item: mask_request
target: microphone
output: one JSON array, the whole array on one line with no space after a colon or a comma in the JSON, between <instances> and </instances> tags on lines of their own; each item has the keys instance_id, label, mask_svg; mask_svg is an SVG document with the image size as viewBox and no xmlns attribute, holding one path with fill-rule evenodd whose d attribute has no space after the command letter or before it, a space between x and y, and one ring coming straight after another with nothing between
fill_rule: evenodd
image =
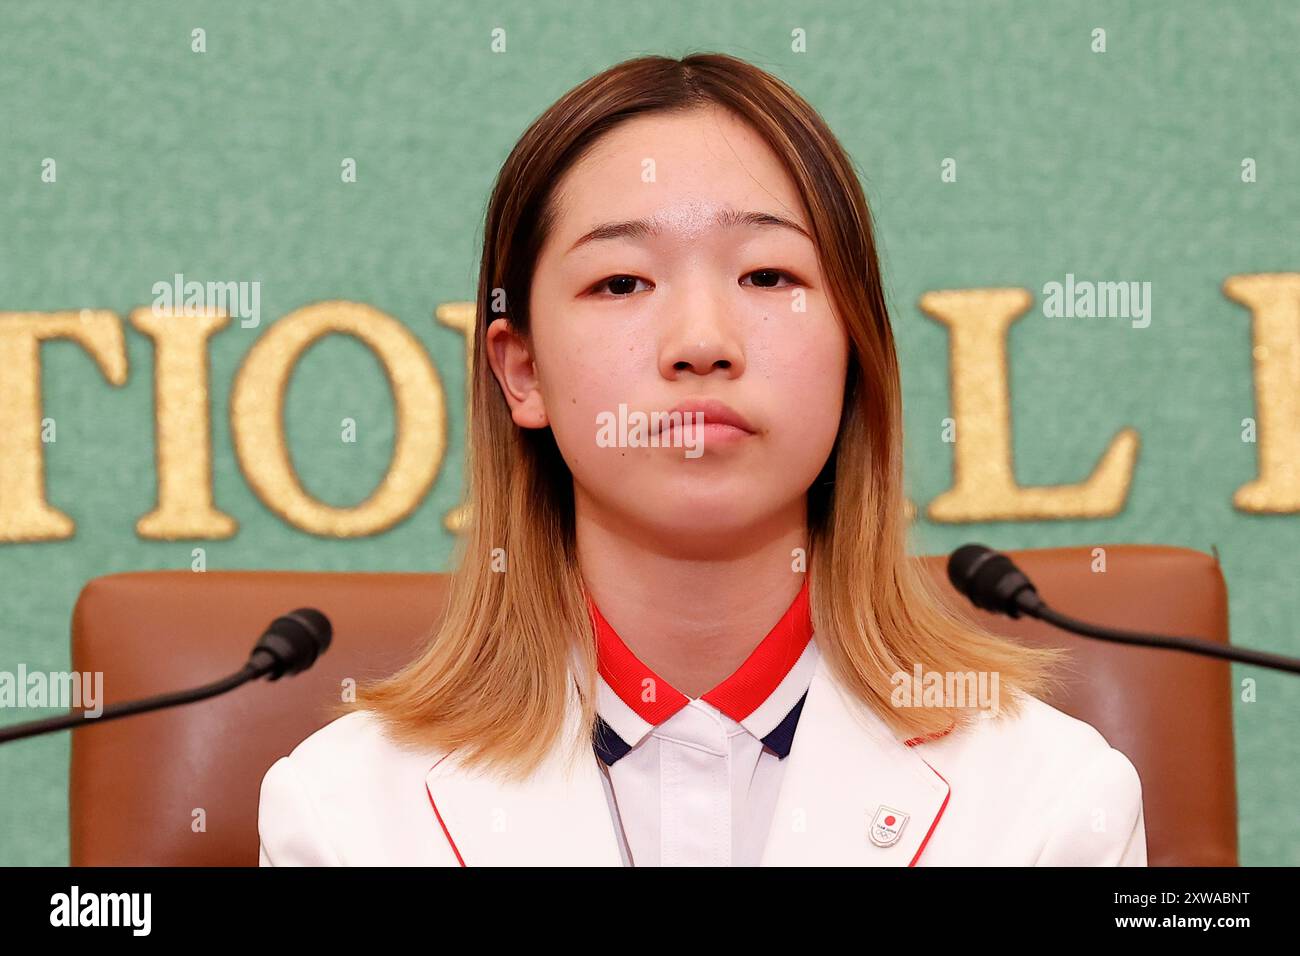
<instances>
[{"instance_id":1,"label":"microphone","mask_svg":"<svg viewBox=\"0 0 1300 956\"><path fill-rule=\"evenodd\" d=\"M266 676L272 681L307 670L329 648L332 638L332 625L324 614L313 608L300 608L274 619L260 637L246 664L238 671L223 679L193 689L108 706L99 717L86 717L83 712L75 712L0 729L0 744L42 734L198 701L222 694L252 680Z\"/></svg>"},{"instance_id":2,"label":"microphone","mask_svg":"<svg viewBox=\"0 0 1300 956\"><path fill-rule=\"evenodd\" d=\"M259 639L247 665L260 670L255 676L269 675L272 682L287 674L295 674L307 670L329 648L332 638L332 625L323 613L313 608L301 608L275 619Z\"/></svg>"},{"instance_id":3,"label":"microphone","mask_svg":"<svg viewBox=\"0 0 1300 956\"><path fill-rule=\"evenodd\" d=\"M1078 635L1119 643L1177 650L1300 674L1300 659L1244 648L1223 645L1197 638L1162 635L1104 627L1075 619L1050 608L1038 593L1033 584L1008 556L978 544L966 544L951 553L947 567L949 580L958 591L980 609L1014 618L1026 615Z\"/></svg>"}]
</instances>

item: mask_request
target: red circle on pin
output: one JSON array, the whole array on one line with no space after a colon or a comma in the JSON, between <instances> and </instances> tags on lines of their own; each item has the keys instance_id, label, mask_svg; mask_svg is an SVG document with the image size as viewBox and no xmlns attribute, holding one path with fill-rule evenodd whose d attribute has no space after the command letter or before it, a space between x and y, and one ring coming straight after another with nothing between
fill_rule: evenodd
<instances>
[{"instance_id":1,"label":"red circle on pin","mask_svg":"<svg viewBox=\"0 0 1300 956\"><path fill-rule=\"evenodd\" d=\"M886 826L893 826L895 822L895 816L890 815L885 818L884 822Z\"/></svg>"}]
</instances>

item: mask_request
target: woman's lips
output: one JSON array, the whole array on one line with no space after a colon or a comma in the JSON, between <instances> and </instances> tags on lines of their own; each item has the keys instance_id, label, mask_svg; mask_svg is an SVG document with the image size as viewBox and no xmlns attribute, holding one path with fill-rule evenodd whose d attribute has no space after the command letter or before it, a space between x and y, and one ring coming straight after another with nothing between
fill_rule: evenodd
<instances>
[{"instance_id":1,"label":"woman's lips","mask_svg":"<svg viewBox=\"0 0 1300 956\"><path fill-rule=\"evenodd\" d=\"M711 436L716 433L720 438L728 431L749 435L753 434L755 430L746 418L727 404L717 399L692 399L681 402L667 413L660 421L659 433L667 432L675 426L675 422L679 420L685 425L693 426L700 421L704 422L704 435Z\"/></svg>"},{"instance_id":2,"label":"woman's lips","mask_svg":"<svg viewBox=\"0 0 1300 956\"><path fill-rule=\"evenodd\" d=\"M702 426L696 424L694 418L688 418L680 425L670 424L658 433L662 444L673 445L699 442L708 445L735 443L753 437L753 433L734 425L718 422L710 422L706 420Z\"/></svg>"}]
</instances>

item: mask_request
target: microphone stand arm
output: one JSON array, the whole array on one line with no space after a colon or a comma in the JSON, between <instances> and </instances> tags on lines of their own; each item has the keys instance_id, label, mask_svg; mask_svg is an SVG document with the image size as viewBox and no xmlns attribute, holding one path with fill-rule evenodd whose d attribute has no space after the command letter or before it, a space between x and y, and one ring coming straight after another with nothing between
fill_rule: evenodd
<instances>
[{"instance_id":1,"label":"microphone stand arm","mask_svg":"<svg viewBox=\"0 0 1300 956\"><path fill-rule=\"evenodd\" d=\"M1096 625L1073 618L1052 609L1030 588L1015 595L1014 600L1022 612L1066 631L1102 640L1124 644L1181 650L1206 656L1300 674L1300 660L1272 653L1220 644L1197 638L1141 633Z\"/></svg>"},{"instance_id":2,"label":"microphone stand arm","mask_svg":"<svg viewBox=\"0 0 1300 956\"><path fill-rule=\"evenodd\" d=\"M0 744L15 740L61 730L101 723L113 719L203 700L224 693L265 674L275 666L275 661L249 661L241 670L225 678L195 688L109 706L98 716L87 716L83 710L0 729ZM254 660L260 656L255 652Z\"/></svg>"}]
</instances>

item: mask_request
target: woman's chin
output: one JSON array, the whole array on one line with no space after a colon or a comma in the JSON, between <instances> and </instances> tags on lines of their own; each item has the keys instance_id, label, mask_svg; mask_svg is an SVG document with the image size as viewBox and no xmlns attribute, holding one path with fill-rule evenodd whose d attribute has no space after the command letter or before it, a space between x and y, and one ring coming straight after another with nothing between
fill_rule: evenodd
<instances>
[{"instance_id":1,"label":"woman's chin","mask_svg":"<svg viewBox=\"0 0 1300 956\"><path fill-rule=\"evenodd\" d=\"M762 523L763 512L752 497L741 497L734 493L712 494L703 491L696 495L669 497L646 497L637 503L637 523L653 528L655 536L664 539L678 538L684 540L692 537L717 539L724 536L733 540ZM658 504L649 507L651 500Z\"/></svg>"}]
</instances>

